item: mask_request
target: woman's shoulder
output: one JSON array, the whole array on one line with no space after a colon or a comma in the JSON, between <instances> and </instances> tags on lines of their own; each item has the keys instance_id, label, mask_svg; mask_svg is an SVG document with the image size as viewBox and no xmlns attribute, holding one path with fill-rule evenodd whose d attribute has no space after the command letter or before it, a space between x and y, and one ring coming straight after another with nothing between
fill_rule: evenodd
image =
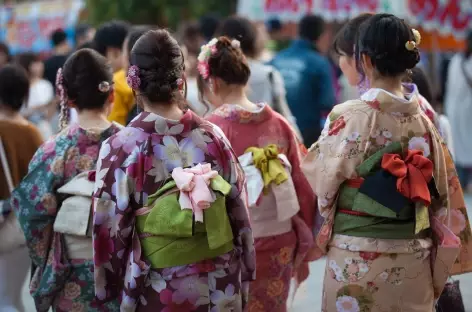
<instances>
[{"instance_id":1,"label":"woman's shoulder","mask_svg":"<svg viewBox=\"0 0 472 312\"><path fill-rule=\"evenodd\" d=\"M371 109L371 107L364 101L360 99L357 99L353 100L349 100L343 103L335 105L332 110L330 114L342 115L350 113L354 113L358 111L363 111L363 112Z\"/></svg>"}]
</instances>

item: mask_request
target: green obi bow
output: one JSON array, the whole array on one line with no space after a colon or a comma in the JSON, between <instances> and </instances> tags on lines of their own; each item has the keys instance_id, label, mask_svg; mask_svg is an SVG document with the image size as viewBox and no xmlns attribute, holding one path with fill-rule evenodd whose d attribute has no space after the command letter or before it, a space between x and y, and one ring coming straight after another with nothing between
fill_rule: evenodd
<instances>
[{"instance_id":1,"label":"green obi bow","mask_svg":"<svg viewBox=\"0 0 472 312\"><path fill-rule=\"evenodd\" d=\"M149 209L147 213L137 216L136 226L139 234L143 253L150 262L152 268L164 268L189 264L217 257L230 251L234 248L233 241L233 234L226 208L226 198L232 187L219 175L211 180L210 186L215 192L216 198L209 208L203 210L204 219L203 223L194 221L193 211L189 209L181 209L179 202L180 191L173 180L167 183L154 194L149 196L147 204Z\"/></svg>"},{"instance_id":2,"label":"green obi bow","mask_svg":"<svg viewBox=\"0 0 472 312\"><path fill-rule=\"evenodd\" d=\"M357 173L359 178L348 180L340 187L333 233L351 236L387 239L411 239L428 234L422 231L430 228L428 211L428 207L423 204L412 201L398 192L396 185L397 178L384 170L381 165L384 155L389 154L403 155L401 143L395 142L377 152L367 159L357 167Z\"/></svg>"},{"instance_id":3,"label":"green obi bow","mask_svg":"<svg viewBox=\"0 0 472 312\"><path fill-rule=\"evenodd\" d=\"M287 174L283 165L278 156L279 155L277 145L271 144L263 148L251 147L246 150L245 153L252 153L253 157L253 162L255 167L260 170L263 180L265 189L273 182L279 185L287 180L288 178Z\"/></svg>"}]
</instances>

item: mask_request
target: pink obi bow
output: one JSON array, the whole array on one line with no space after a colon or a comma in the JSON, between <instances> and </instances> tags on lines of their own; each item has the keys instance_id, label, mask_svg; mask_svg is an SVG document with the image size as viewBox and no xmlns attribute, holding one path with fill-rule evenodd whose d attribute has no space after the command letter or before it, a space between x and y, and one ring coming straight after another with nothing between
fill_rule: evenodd
<instances>
[{"instance_id":1,"label":"pink obi bow","mask_svg":"<svg viewBox=\"0 0 472 312\"><path fill-rule=\"evenodd\" d=\"M213 191L209 186L212 178L214 178L219 174L215 171L211 169L211 164L199 164L191 168L186 168L184 169L180 167L173 169L172 176L180 192L179 202L181 206L181 209L192 209L195 216L195 221L199 222L203 222L203 210L209 208L211 204L215 201L216 197Z\"/></svg>"}]
</instances>

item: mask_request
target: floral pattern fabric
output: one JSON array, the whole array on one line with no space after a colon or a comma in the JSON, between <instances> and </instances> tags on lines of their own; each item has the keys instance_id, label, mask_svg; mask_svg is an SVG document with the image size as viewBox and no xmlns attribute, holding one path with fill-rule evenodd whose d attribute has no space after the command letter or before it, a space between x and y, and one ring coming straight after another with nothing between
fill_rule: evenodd
<instances>
[{"instance_id":1,"label":"floral pattern fabric","mask_svg":"<svg viewBox=\"0 0 472 312\"><path fill-rule=\"evenodd\" d=\"M300 168L301 161L306 152L304 146L298 141L297 137L285 119L271 109L268 105L258 103L258 109L251 112L239 106L226 104L218 108L207 119L219 126L228 138L238 156L243 155L249 147L256 147L263 148L271 144L276 145L280 153L286 155L292 167L291 177L293 182L300 207L299 213L296 217L301 223L292 222L292 231L284 234L256 238L257 272L258 272L256 281L250 284L250 294L249 311L269 311L279 312L286 311L291 278L294 274L299 278L299 282L303 281L308 275L307 263L317 259L321 254L318 249L305 246L301 246L305 240L314 245L311 230L316 232L317 220L316 200L308 182ZM302 259L301 274L296 274L295 259L300 257L300 251L303 255ZM264 229L263 221L254 221L253 227L260 226ZM250 209L258 209L257 205Z\"/></svg>"},{"instance_id":2,"label":"floral pattern fabric","mask_svg":"<svg viewBox=\"0 0 472 312\"><path fill-rule=\"evenodd\" d=\"M219 128L201 119L188 110L179 121L168 120L148 112L141 113L127 127L104 143L100 151L97 173L94 207L94 226L93 230L96 294L100 302L121 301L121 311L225 311L223 307L230 306L243 307L247 299L247 283L255 278L255 259L252 235L247 211L245 183L241 168L226 138ZM208 163L233 187L226 204L233 232L235 249L219 257L188 265L157 269L153 269L142 253L139 239L135 227L135 211L143 207L149 194L153 194L165 184L174 168L194 166L200 163Z\"/></svg>"},{"instance_id":3,"label":"floral pattern fabric","mask_svg":"<svg viewBox=\"0 0 472 312\"><path fill-rule=\"evenodd\" d=\"M35 301L37 311L48 311L52 305L54 311L113 311L118 307L112 303L101 306L95 305L94 300L93 286L94 282L92 261L76 259L72 260L68 258L63 234L53 232L53 225L58 209L65 198L57 193L57 189L64 185L77 175L86 171L94 170L102 142L121 129L113 124L107 130L85 130L76 125L70 126L57 135L46 142L38 149L29 166L29 173L15 190L12 195L12 205L16 211L20 225L25 234L31 258L36 268L30 287L31 293Z\"/></svg>"},{"instance_id":4,"label":"floral pattern fabric","mask_svg":"<svg viewBox=\"0 0 472 312\"><path fill-rule=\"evenodd\" d=\"M324 287L324 311L358 311L411 310L416 303L414 298L432 298L426 305L420 305L419 311L431 310L433 297L439 296L438 289L433 289L431 278L434 265L429 266L429 262L440 263L442 259L435 259L429 255L438 247L431 243L431 239L397 241L395 246L404 246L405 250L396 252L389 244L388 240L346 237L333 234L334 217L337 209L336 200L339 188L344 181L357 177L356 168L371 155L393 142L400 142L405 150L419 150L434 163L434 179L439 195L439 200L434 200L430 207L430 214L440 220L456 235L461 239L462 246L458 257L452 268L444 268L444 281L448 274L458 274L472 271L472 241L469 239L471 232L463 196L452 159L440 135L429 118L419 107L417 96L414 92L405 99L397 98L382 90L377 89L366 92L360 100L350 101L335 107L329 116L330 120L317 143L312 146L302 166L318 198L319 207L324 222L317 236L317 243L324 251L328 251L328 265ZM389 274L397 267L401 267L408 277L417 276L417 278L399 284L397 289L404 294L401 300L394 301L383 289L388 289L385 283L378 283L370 277L366 267L375 268L376 275L385 270ZM359 259L361 252L374 253L383 255L367 262ZM416 285L422 285L422 291L429 292L411 297L408 293L415 293ZM401 261L391 262L385 260L396 257L401 253L405 253ZM357 295L356 303L351 299L353 292ZM427 275L423 269L428 265L429 271ZM372 292L376 287L380 290Z\"/></svg>"}]
</instances>

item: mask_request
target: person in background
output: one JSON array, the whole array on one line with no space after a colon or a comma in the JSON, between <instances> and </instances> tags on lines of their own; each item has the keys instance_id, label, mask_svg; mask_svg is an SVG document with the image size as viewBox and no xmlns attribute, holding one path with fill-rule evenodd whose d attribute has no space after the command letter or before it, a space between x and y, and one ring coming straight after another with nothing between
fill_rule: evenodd
<instances>
[{"instance_id":1,"label":"person in background","mask_svg":"<svg viewBox=\"0 0 472 312\"><path fill-rule=\"evenodd\" d=\"M110 121L114 121L122 125L126 125L127 118L134 105L132 91L126 83L126 72L123 66L123 45L128 34L130 28L129 24L123 21L112 21L101 25L97 30L94 39L94 45L96 50L101 54L106 57L111 64L114 74L113 78L115 95L114 98L114 103L109 118Z\"/></svg>"},{"instance_id":2,"label":"person in background","mask_svg":"<svg viewBox=\"0 0 472 312\"><path fill-rule=\"evenodd\" d=\"M130 31L127 37L124 42L123 47L123 69L128 73L130 59L129 58L131 52L134 45L140 37L153 28L153 27L145 25L138 26L134 26ZM126 124L129 124L139 113L139 109L135 102L132 92L131 95L135 104L128 114Z\"/></svg>"},{"instance_id":3,"label":"person in background","mask_svg":"<svg viewBox=\"0 0 472 312\"><path fill-rule=\"evenodd\" d=\"M52 116L56 110L56 104L54 101L54 89L50 82L43 78L44 69L44 65L39 56L33 53L24 53L16 56L16 62L26 70L29 76L30 84L30 88L28 100L22 111L22 114L39 128L45 140L54 134L50 124Z\"/></svg>"},{"instance_id":4,"label":"person in background","mask_svg":"<svg viewBox=\"0 0 472 312\"><path fill-rule=\"evenodd\" d=\"M37 312L47 312L51 308L55 312L78 311L118 311L118 301L97 305L95 301L92 246L92 239L85 236L73 236L79 229L68 227L69 234L56 231L55 223L58 213L70 198L82 190L81 196L92 196L83 189L95 181L94 171L102 142L119 131L120 127L107 121L107 116L113 101L112 70L106 59L95 51L88 49L84 49L75 52L69 57L58 77L57 88L61 94L61 132L47 141L38 149L29 166L29 172L12 194L12 206L16 210L20 225L25 234L30 255L35 267L30 288L30 292L35 302ZM74 106L78 112L78 122L72 125L68 124L68 106ZM73 207L77 211L90 210L90 203L75 200ZM72 186L69 182L76 180L80 174L85 178ZM87 224L90 217L82 215L82 222ZM68 192L59 190L65 186L74 190ZM78 218L75 213L68 218Z\"/></svg>"},{"instance_id":5,"label":"person in background","mask_svg":"<svg viewBox=\"0 0 472 312\"><path fill-rule=\"evenodd\" d=\"M293 128L300 140L303 140L297 125L296 119L293 115L286 101L286 92L283 79L279 72L272 65L266 65L258 60L262 48L258 43L259 39L257 29L253 23L246 18L236 16L225 19L222 23L218 32L218 35L236 39L240 42L241 48L247 59L251 73L248 83L247 98L254 103L266 103L274 110L285 118Z\"/></svg>"},{"instance_id":6,"label":"person in background","mask_svg":"<svg viewBox=\"0 0 472 312\"><path fill-rule=\"evenodd\" d=\"M322 310L327 312L344 311L435 311L435 305L450 274L469 272L472 266L472 242L466 238L472 235L461 189L452 159L439 133L426 115L420 109L415 85L403 83L404 79L420 60L419 46L421 41L421 34L407 25L402 19L390 14L376 14L363 21L356 35L355 48L356 67L360 76L368 79L370 87L360 98L335 106L329 117L330 121L316 144L312 146L302 165L303 170L318 198L318 206L325 221L316 238L319 247L327 253L327 263L323 286Z\"/></svg>"},{"instance_id":7,"label":"person in background","mask_svg":"<svg viewBox=\"0 0 472 312\"><path fill-rule=\"evenodd\" d=\"M0 136L6 155L14 187L16 187L27 173L29 163L36 151L43 142L42 137L38 129L20 114L21 109L28 98L30 82L25 70L17 65L10 64L0 67ZM22 300L22 288L31 264L26 246L25 246L4 254L0 255L0 311L24 311ZM4 168L0 165L0 200L6 200L11 196ZM5 220L12 211L10 205L3 205L3 209L0 213L0 220ZM3 222L0 221L0 228Z\"/></svg>"},{"instance_id":8,"label":"person in background","mask_svg":"<svg viewBox=\"0 0 472 312\"><path fill-rule=\"evenodd\" d=\"M283 26L282 22L277 18L273 18L268 20L265 24L268 33L270 38L267 48L275 53L277 53L289 47L290 45L290 41L284 33Z\"/></svg>"},{"instance_id":9,"label":"person in background","mask_svg":"<svg viewBox=\"0 0 472 312\"><path fill-rule=\"evenodd\" d=\"M200 31L204 38L206 42L210 41L214 36L219 27L220 23L220 18L218 14L211 13L201 17L199 21L199 25Z\"/></svg>"},{"instance_id":10,"label":"person in background","mask_svg":"<svg viewBox=\"0 0 472 312\"><path fill-rule=\"evenodd\" d=\"M144 110L127 127L104 143L100 151L94 197L94 218L93 223L96 297L102 302L121 301L121 311L244 311L247 300L247 286L255 277L255 262L253 241L247 210L244 176L229 143L218 127L203 120L191 111L183 108L186 102L182 93L184 85L184 61L179 44L166 30L152 30L143 35L135 44L131 52L128 80L136 95L137 104Z\"/></svg>"},{"instance_id":11,"label":"person in background","mask_svg":"<svg viewBox=\"0 0 472 312\"><path fill-rule=\"evenodd\" d=\"M435 103L436 101L433 94L431 83L423 69L417 66L412 71L411 79L413 83L417 86L419 94L423 97L420 97L420 103L423 99L430 103ZM451 129L451 125L447 116L443 114L435 114L435 118L431 118L433 122L438 123L437 127L444 140L448 147L452 157L454 158L454 147L452 133ZM427 110L424 111L427 112Z\"/></svg>"},{"instance_id":12,"label":"person in background","mask_svg":"<svg viewBox=\"0 0 472 312\"><path fill-rule=\"evenodd\" d=\"M189 23L184 25L181 31L180 41L183 46L182 50L184 54L187 91L187 100L192 110L200 116L203 116L213 110L200 100L198 91L197 82L198 73L197 66L197 58L201 46L206 42L200 30L198 23Z\"/></svg>"},{"instance_id":13,"label":"person in background","mask_svg":"<svg viewBox=\"0 0 472 312\"><path fill-rule=\"evenodd\" d=\"M279 70L283 77L287 93L286 95L289 106L296 119L299 128L302 134L305 146L309 146L317 140L325 122L325 117L335 103L335 94L333 84L332 67L325 56L330 48L330 34L322 18L314 15L307 15L299 22L299 38L292 43L290 47L282 51L270 63Z\"/></svg>"},{"instance_id":14,"label":"person in background","mask_svg":"<svg viewBox=\"0 0 472 312\"><path fill-rule=\"evenodd\" d=\"M466 44L466 50L462 53L457 53L450 61L446 88L445 103L445 111L448 118L453 121L451 125L452 135L455 145L455 160L462 187L466 190L471 182L470 173L472 166L472 142L470 135L472 128L472 31L470 31L467 37Z\"/></svg>"},{"instance_id":15,"label":"person in background","mask_svg":"<svg viewBox=\"0 0 472 312\"><path fill-rule=\"evenodd\" d=\"M219 127L227 137L246 173L248 192L249 211L255 240L257 267L256 265L257 279L250 284L249 291L250 298L248 311L264 311L283 312L287 311L287 301L292 277L302 265L316 258L310 258L309 251L314 245L312 230L314 225L316 200L305 177L299 168L305 149L286 120L264 103L255 104L246 95L245 90L252 72L241 48L249 49L248 42L242 42L223 36L213 40L203 48L199 58L199 67L203 68L199 84L203 84L201 97L210 101L215 110L206 119ZM271 294L273 281L279 281L277 297ZM223 23L223 33L229 23L235 22L234 18ZM251 167L257 172L247 170Z\"/></svg>"},{"instance_id":16,"label":"person in background","mask_svg":"<svg viewBox=\"0 0 472 312\"><path fill-rule=\"evenodd\" d=\"M11 61L11 57L9 48L7 44L2 42L0 42L0 69Z\"/></svg>"},{"instance_id":17,"label":"person in background","mask_svg":"<svg viewBox=\"0 0 472 312\"><path fill-rule=\"evenodd\" d=\"M91 42L93 39L95 35L96 29L87 24L80 24L76 27L75 32L75 47L88 48L84 46L84 45Z\"/></svg>"},{"instance_id":18,"label":"person in background","mask_svg":"<svg viewBox=\"0 0 472 312\"><path fill-rule=\"evenodd\" d=\"M55 82L56 76L58 69L62 67L67 59L71 51L70 45L67 40L67 35L64 30L60 29L56 29L51 35L51 40L53 48L53 53L50 57L45 60L44 65L44 78L49 81L51 85L55 86Z\"/></svg>"}]
</instances>

